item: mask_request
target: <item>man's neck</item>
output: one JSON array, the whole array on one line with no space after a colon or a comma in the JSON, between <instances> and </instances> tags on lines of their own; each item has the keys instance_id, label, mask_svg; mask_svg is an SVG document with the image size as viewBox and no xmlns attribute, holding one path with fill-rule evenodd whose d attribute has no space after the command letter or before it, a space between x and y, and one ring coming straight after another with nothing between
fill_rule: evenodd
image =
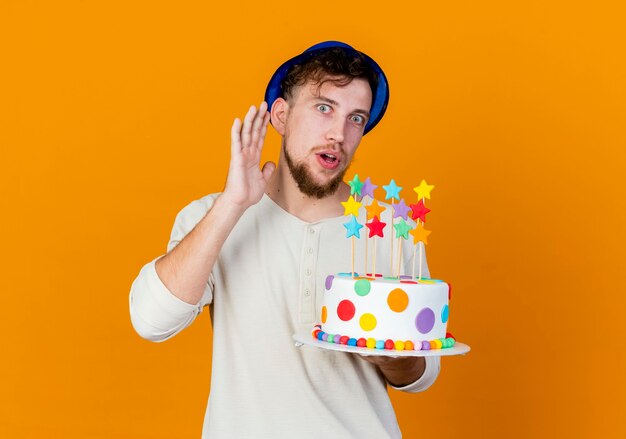
<instances>
[{"instance_id":1,"label":"man's neck","mask_svg":"<svg viewBox=\"0 0 626 439\"><path fill-rule=\"evenodd\" d=\"M266 190L266 194L277 204L284 210L306 222L315 222L323 219L341 216L344 210L340 203L347 200L350 194L350 190L349 186L342 182L335 193L320 199L307 196L301 192L287 167L279 165L268 183Z\"/></svg>"}]
</instances>

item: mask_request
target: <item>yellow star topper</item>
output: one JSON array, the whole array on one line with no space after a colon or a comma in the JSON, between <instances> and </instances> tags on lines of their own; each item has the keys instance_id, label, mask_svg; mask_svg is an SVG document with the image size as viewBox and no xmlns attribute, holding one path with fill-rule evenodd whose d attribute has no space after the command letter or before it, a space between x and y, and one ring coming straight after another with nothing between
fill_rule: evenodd
<instances>
[{"instance_id":1,"label":"yellow star topper","mask_svg":"<svg viewBox=\"0 0 626 439\"><path fill-rule=\"evenodd\" d=\"M434 189L435 185L428 185L425 180L422 180L419 186L418 186L412 189L417 193L418 197L418 201L424 198L426 198L430 199L430 192Z\"/></svg>"},{"instance_id":2,"label":"yellow star topper","mask_svg":"<svg viewBox=\"0 0 626 439\"><path fill-rule=\"evenodd\" d=\"M377 200L374 200L371 204L365 207L365 208L367 212L367 218L368 220L373 219L376 215L379 219L381 218L380 214L384 211L386 210L386 208L378 204Z\"/></svg>"},{"instance_id":3,"label":"yellow star topper","mask_svg":"<svg viewBox=\"0 0 626 439\"><path fill-rule=\"evenodd\" d=\"M352 195L351 195L347 202L341 202L341 203L344 207L344 216L346 216L352 214L356 217L357 215L358 217L358 211L362 204L362 203L356 201Z\"/></svg>"},{"instance_id":4,"label":"yellow star topper","mask_svg":"<svg viewBox=\"0 0 626 439\"><path fill-rule=\"evenodd\" d=\"M425 246L427 243L427 238L431 233L432 232L425 229L424 229L423 225L419 224L416 228L410 231L409 233L413 236L414 244L416 244L419 242L424 242Z\"/></svg>"}]
</instances>

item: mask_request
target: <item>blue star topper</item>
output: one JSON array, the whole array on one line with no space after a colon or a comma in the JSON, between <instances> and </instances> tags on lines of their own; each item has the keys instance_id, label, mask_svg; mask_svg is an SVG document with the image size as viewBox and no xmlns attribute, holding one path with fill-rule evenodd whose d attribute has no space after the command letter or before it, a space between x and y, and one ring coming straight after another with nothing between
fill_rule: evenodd
<instances>
[{"instance_id":1,"label":"blue star topper","mask_svg":"<svg viewBox=\"0 0 626 439\"><path fill-rule=\"evenodd\" d=\"M392 199L390 198L398 199L400 198L399 193L402 189L402 187L397 186L393 178L388 185L384 185L383 187L386 192L386 196L385 199Z\"/></svg>"},{"instance_id":2,"label":"blue star topper","mask_svg":"<svg viewBox=\"0 0 626 439\"><path fill-rule=\"evenodd\" d=\"M351 215L351 220L346 223L343 224L347 231L347 236L345 237L349 238L353 236L355 236L360 239L360 229L364 227L357 221L354 215Z\"/></svg>"}]
</instances>

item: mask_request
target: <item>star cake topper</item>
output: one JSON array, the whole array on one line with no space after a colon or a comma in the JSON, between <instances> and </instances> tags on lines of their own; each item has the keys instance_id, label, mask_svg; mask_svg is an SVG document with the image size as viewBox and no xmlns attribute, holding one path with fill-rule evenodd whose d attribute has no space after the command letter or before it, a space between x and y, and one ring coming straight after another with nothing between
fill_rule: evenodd
<instances>
[{"instance_id":1,"label":"star cake topper","mask_svg":"<svg viewBox=\"0 0 626 439\"><path fill-rule=\"evenodd\" d=\"M393 178L388 185L384 185L383 187L386 192L386 195L385 200L393 198L399 199L400 198L399 193L402 189L402 187L397 186Z\"/></svg>"},{"instance_id":2,"label":"star cake topper","mask_svg":"<svg viewBox=\"0 0 626 439\"><path fill-rule=\"evenodd\" d=\"M411 214L411 218L416 221L419 219L423 222L425 222L425 217L431 210L426 207L422 198L415 204L411 204L410 207L412 212Z\"/></svg>"},{"instance_id":3,"label":"star cake topper","mask_svg":"<svg viewBox=\"0 0 626 439\"><path fill-rule=\"evenodd\" d=\"M367 218L368 220L373 218L376 217L380 218L382 213L386 210L386 208L378 204L377 200L373 199L375 200L369 205L365 207L365 208L367 212Z\"/></svg>"},{"instance_id":4,"label":"star cake topper","mask_svg":"<svg viewBox=\"0 0 626 439\"><path fill-rule=\"evenodd\" d=\"M364 183L359 180L358 174L355 174L354 178L348 183L350 185L351 191L350 190L351 195L362 195L362 188L364 184Z\"/></svg>"},{"instance_id":5,"label":"star cake topper","mask_svg":"<svg viewBox=\"0 0 626 439\"><path fill-rule=\"evenodd\" d=\"M362 188L361 189L361 194L363 197L368 196L373 199L375 198L374 193L375 189L379 187L378 186L371 183L370 177L367 177L363 184Z\"/></svg>"},{"instance_id":6,"label":"star cake topper","mask_svg":"<svg viewBox=\"0 0 626 439\"><path fill-rule=\"evenodd\" d=\"M407 223L404 219L401 219L398 223L394 225L394 227L396 231L396 237L401 237L406 240L407 238L408 240L408 233L410 229L411 231L411 225Z\"/></svg>"},{"instance_id":7,"label":"star cake topper","mask_svg":"<svg viewBox=\"0 0 626 439\"><path fill-rule=\"evenodd\" d=\"M382 222L379 221L378 217L374 217L372 221L370 223L366 223L366 226L370 229L369 236L371 239L373 236L377 236L384 237L383 230L386 225L386 223Z\"/></svg>"},{"instance_id":8,"label":"star cake topper","mask_svg":"<svg viewBox=\"0 0 626 439\"><path fill-rule=\"evenodd\" d=\"M409 232L413 237L414 243L415 245L419 242L424 242L425 246L427 243L427 238L431 233L432 232L425 229L424 229L423 225L419 224L418 226Z\"/></svg>"},{"instance_id":9,"label":"star cake topper","mask_svg":"<svg viewBox=\"0 0 626 439\"><path fill-rule=\"evenodd\" d=\"M349 201L343 202L340 203L344 206L344 216L350 215L351 214L355 216L358 216L358 211L362 204L362 203L356 201L352 195L351 195L348 200Z\"/></svg>"},{"instance_id":10,"label":"star cake topper","mask_svg":"<svg viewBox=\"0 0 626 439\"><path fill-rule=\"evenodd\" d=\"M425 180L422 180L419 186L415 187L414 190L417 194L419 200L424 200L422 199L426 198L430 199L430 192L434 189L435 185L428 185Z\"/></svg>"},{"instance_id":11,"label":"star cake topper","mask_svg":"<svg viewBox=\"0 0 626 439\"><path fill-rule=\"evenodd\" d=\"M394 218L402 217L404 220L408 219L407 215L408 213L411 209L405 203L404 199L401 199L399 203L392 203L393 211L394 212L393 217Z\"/></svg>"},{"instance_id":12,"label":"star cake topper","mask_svg":"<svg viewBox=\"0 0 626 439\"><path fill-rule=\"evenodd\" d=\"M360 239L360 230L364 226L358 222L355 217L356 216L351 216L351 218L349 222L343 224L347 231L347 235L346 238L351 238L349 237L355 236Z\"/></svg>"}]
</instances>

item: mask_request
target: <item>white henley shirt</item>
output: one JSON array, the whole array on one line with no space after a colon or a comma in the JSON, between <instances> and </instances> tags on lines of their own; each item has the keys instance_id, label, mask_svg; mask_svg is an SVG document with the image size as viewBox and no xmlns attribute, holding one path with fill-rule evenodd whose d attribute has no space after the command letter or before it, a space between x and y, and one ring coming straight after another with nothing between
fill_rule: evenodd
<instances>
[{"instance_id":1,"label":"white henley shirt","mask_svg":"<svg viewBox=\"0 0 626 439\"><path fill-rule=\"evenodd\" d=\"M180 300L167 289L156 273L154 260L143 267L132 285L130 295L130 313L133 326L142 337L152 341L163 341L173 336L190 324L205 306L209 305L213 328L213 353L210 394L203 427L203 438L360 438L399 438L401 434L387 391L385 379L376 367L353 354L294 345L293 334L310 331L319 318L326 275L351 271L351 243L345 236L345 216L308 223L288 213L265 194L261 200L245 212L225 242L208 281L200 303L192 305ZM206 214L219 194L211 194L189 204L177 215L168 246L170 252ZM416 392L425 390L436 380L440 366L439 357L426 357L426 370L419 380L398 390ZM391 245L388 239L380 239L377 248L377 272L388 272ZM365 227L357 244L356 272L363 271ZM411 273L413 246L407 241L403 250L405 273ZM381 221L391 222L384 212ZM424 276L428 277L428 269L424 267Z\"/></svg>"}]
</instances>

